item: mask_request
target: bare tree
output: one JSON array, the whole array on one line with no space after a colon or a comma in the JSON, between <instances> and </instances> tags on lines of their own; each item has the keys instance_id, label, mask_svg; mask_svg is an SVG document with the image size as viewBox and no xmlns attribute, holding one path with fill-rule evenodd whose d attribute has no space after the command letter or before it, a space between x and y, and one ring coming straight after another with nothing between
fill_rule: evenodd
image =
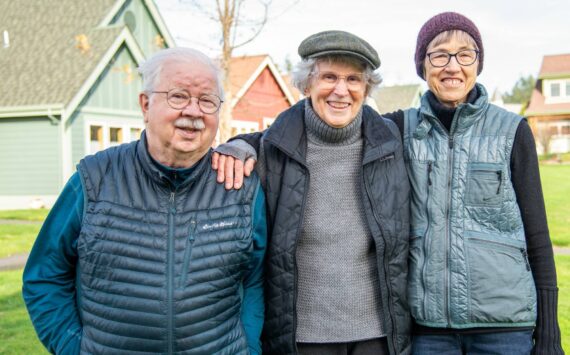
<instances>
[{"instance_id":1,"label":"bare tree","mask_svg":"<svg viewBox=\"0 0 570 355\"><path fill-rule=\"evenodd\" d=\"M220 66L223 73L223 88L226 96L225 101L220 114L219 136L220 142L224 142L231 137L231 128L233 91L230 85L230 61L233 55L234 50L247 44L254 40L261 32L269 19L269 11L273 0L182 0L180 1L191 4L194 9L219 25L221 36L220 41L221 45L220 62ZM295 0L281 13L284 13L300 0Z\"/></svg>"},{"instance_id":2,"label":"bare tree","mask_svg":"<svg viewBox=\"0 0 570 355\"><path fill-rule=\"evenodd\" d=\"M557 133L556 127L551 126L546 123L539 123L537 126L536 137L538 141L541 146L543 151L542 150L543 155L548 155L550 152L550 146L552 139Z\"/></svg>"}]
</instances>

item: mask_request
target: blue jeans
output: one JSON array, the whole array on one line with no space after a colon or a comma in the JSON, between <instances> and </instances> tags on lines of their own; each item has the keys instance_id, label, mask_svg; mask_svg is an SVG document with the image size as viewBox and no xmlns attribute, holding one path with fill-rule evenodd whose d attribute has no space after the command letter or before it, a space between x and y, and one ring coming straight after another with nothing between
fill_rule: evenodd
<instances>
[{"instance_id":1,"label":"blue jeans","mask_svg":"<svg viewBox=\"0 0 570 355\"><path fill-rule=\"evenodd\" d=\"M436 335L423 335L413 336L412 343L413 344L412 351L414 355L461 355L465 354L470 355L525 355L530 354L533 347L532 330L525 331L501 332L463 335L456 334Z\"/></svg>"}]
</instances>

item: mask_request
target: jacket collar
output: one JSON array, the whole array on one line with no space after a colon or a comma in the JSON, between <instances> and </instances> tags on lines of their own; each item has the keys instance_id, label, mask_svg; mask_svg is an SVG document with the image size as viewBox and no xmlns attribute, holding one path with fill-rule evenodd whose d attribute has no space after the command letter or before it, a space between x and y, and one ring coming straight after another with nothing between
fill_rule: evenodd
<instances>
[{"instance_id":1,"label":"jacket collar","mask_svg":"<svg viewBox=\"0 0 570 355\"><path fill-rule=\"evenodd\" d=\"M482 118L489 106L488 95L486 90L483 85L476 83L479 96L473 103L463 103L458 106L451 126L450 135L459 134L464 132L478 120ZM426 119L420 122L414 135L417 139L423 137L433 128L437 129L441 131L445 131L442 125L437 119L435 114L430 104L427 95L423 95L421 99L420 112L421 116Z\"/></svg>"},{"instance_id":2,"label":"jacket collar","mask_svg":"<svg viewBox=\"0 0 570 355\"><path fill-rule=\"evenodd\" d=\"M136 154L138 162L141 164L142 168L148 177L156 183L174 190L174 186L167 175L160 170L153 161L148 151L146 134L146 130L144 130L141 135L140 139L137 143ZM177 190L182 190L196 180L203 174L207 172L206 169L211 165L211 154L212 150L210 149L202 159L198 161L196 167L192 173L185 179L183 183L178 186Z\"/></svg>"},{"instance_id":3,"label":"jacket collar","mask_svg":"<svg viewBox=\"0 0 570 355\"><path fill-rule=\"evenodd\" d=\"M306 165L307 140L304 124L304 107L306 99L304 99L280 114L270 128L264 135L263 139L270 142L289 156L303 164ZM382 118L377 112L367 105L364 105L363 110L362 131L364 142L364 146L363 165L377 159L389 156L395 152L400 144L400 140L399 135L393 133L388 126L386 119Z\"/></svg>"}]
</instances>

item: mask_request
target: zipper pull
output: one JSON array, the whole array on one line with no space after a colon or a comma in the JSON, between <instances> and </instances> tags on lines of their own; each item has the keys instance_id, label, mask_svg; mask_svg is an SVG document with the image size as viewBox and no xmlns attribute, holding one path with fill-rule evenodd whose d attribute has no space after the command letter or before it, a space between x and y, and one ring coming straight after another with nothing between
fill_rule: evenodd
<instances>
[{"instance_id":1,"label":"zipper pull","mask_svg":"<svg viewBox=\"0 0 570 355\"><path fill-rule=\"evenodd\" d=\"M449 145L449 149L453 149L453 143L454 143L453 141L453 137L449 137L448 143Z\"/></svg>"},{"instance_id":2,"label":"zipper pull","mask_svg":"<svg viewBox=\"0 0 570 355\"><path fill-rule=\"evenodd\" d=\"M502 171L497 171L497 175L499 180L499 183L498 188L496 193L497 195L501 193L500 192L502 184Z\"/></svg>"},{"instance_id":3,"label":"zipper pull","mask_svg":"<svg viewBox=\"0 0 570 355\"><path fill-rule=\"evenodd\" d=\"M431 177L432 167L432 163L430 160L428 163L428 186L431 186L432 184Z\"/></svg>"}]
</instances>

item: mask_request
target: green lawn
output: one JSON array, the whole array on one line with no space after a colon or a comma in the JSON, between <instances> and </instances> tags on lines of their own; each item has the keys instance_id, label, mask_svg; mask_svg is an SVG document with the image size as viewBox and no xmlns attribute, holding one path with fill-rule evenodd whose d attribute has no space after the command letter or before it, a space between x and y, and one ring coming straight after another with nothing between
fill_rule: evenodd
<instances>
[{"instance_id":1,"label":"green lawn","mask_svg":"<svg viewBox=\"0 0 570 355\"><path fill-rule=\"evenodd\" d=\"M27 209L25 210L0 210L0 219L13 219L18 220L39 221L43 221L46 217L50 209Z\"/></svg>"},{"instance_id":2,"label":"green lawn","mask_svg":"<svg viewBox=\"0 0 570 355\"><path fill-rule=\"evenodd\" d=\"M0 224L0 258L10 256L16 254L25 253L30 251L40 229L41 225L23 224Z\"/></svg>"},{"instance_id":3,"label":"green lawn","mask_svg":"<svg viewBox=\"0 0 570 355\"><path fill-rule=\"evenodd\" d=\"M562 341L563 347L566 353L570 353L570 255L558 255L555 257L559 291L559 300L558 317L562 335Z\"/></svg>"},{"instance_id":4,"label":"green lawn","mask_svg":"<svg viewBox=\"0 0 570 355\"><path fill-rule=\"evenodd\" d=\"M559 246L570 246L570 205L569 201L570 197L570 165L540 165L543 190L544 194L550 233L553 244Z\"/></svg>"},{"instance_id":5,"label":"green lawn","mask_svg":"<svg viewBox=\"0 0 570 355\"><path fill-rule=\"evenodd\" d=\"M22 270L0 272L0 354L7 355L36 354L47 354L43 346L37 338L36 334L30 321L21 296L21 284Z\"/></svg>"}]
</instances>

